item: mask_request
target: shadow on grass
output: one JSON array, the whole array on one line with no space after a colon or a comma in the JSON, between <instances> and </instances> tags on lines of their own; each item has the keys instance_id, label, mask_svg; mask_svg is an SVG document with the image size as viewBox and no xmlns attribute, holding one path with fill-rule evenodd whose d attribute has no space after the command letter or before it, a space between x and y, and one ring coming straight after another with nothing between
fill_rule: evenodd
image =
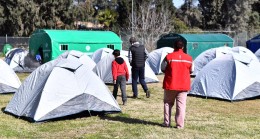
<instances>
[{"instance_id":1,"label":"shadow on grass","mask_svg":"<svg viewBox=\"0 0 260 139\"><path fill-rule=\"evenodd\" d=\"M35 121L33 118L22 116L18 116L13 114L9 112L7 112L5 111L5 107L4 107L0 110L4 113L12 116L18 119L21 119L26 121L30 123L40 123L51 122L67 120L74 120L80 118L85 118L93 116L97 116L102 117L107 114L115 113L119 113L117 112L103 112L87 111L83 111L79 113L69 115L55 118L39 121Z\"/></svg>"},{"instance_id":2,"label":"shadow on grass","mask_svg":"<svg viewBox=\"0 0 260 139\"><path fill-rule=\"evenodd\" d=\"M105 116L99 117L103 120L106 120L117 121L129 124L141 124L150 125L157 126L161 126L163 125L155 122L154 122L142 120L139 119L126 117L122 116L118 116L112 117L104 115Z\"/></svg>"},{"instance_id":3,"label":"shadow on grass","mask_svg":"<svg viewBox=\"0 0 260 139\"><path fill-rule=\"evenodd\" d=\"M244 99L232 100L223 99L219 98L211 97L202 96L200 95L188 94L189 97L202 98L203 99L216 100L226 102L237 102L251 100L260 99L260 96L253 97Z\"/></svg>"}]
</instances>

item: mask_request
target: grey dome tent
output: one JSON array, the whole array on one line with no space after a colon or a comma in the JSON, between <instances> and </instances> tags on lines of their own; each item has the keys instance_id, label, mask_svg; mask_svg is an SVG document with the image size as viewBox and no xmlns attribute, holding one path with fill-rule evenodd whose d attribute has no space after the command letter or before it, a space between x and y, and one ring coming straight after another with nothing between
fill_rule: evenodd
<instances>
[{"instance_id":1,"label":"grey dome tent","mask_svg":"<svg viewBox=\"0 0 260 139\"><path fill-rule=\"evenodd\" d=\"M257 57L248 49L244 47L240 46L234 47L233 48L222 46L224 47L213 48L205 51L198 56L193 62L194 70L192 74L193 75L197 75L201 70L204 66L212 60L218 57L220 57L226 54L232 53L236 53L250 58L253 60L257 60Z\"/></svg>"},{"instance_id":2,"label":"grey dome tent","mask_svg":"<svg viewBox=\"0 0 260 139\"><path fill-rule=\"evenodd\" d=\"M242 100L253 97L260 96L260 64L257 60L253 60L249 57L236 53L230 53L232 54L227 54L221 57L216 58L209 62L197 75L194 79L191 86L190 94L207 97L217 98L231 101L238 100Z\"/></svg>"},{"instance_id":3,"label":"grey dome tent","mask_svg":"<svg viewBox=\"0 0 260 139\"><path fill-rule=\"evenodd\" d=\"M113 50L109 48L101 48L97 50L91 55L92 60L96 63L97 63L104 57L108 54L112 52L113 52Z\"/></svg>"},{"instance_id":4,"label":"grey dome tent","mask_svg":"<svg viewBox=\"0 0 260 139\"><path fill-rule=\"evenodd\" d=\"M16 92L18 88L19 88L21 84L20 80L16 74L13 70L13 69L9 68L11 67L1 59L0 60L0 93L11 93Z\"/></svg>"},{"instance_id":5,"label":"grey dome tent","mask_svg":"<svg viewBox=\"0 0 260 139\"><path fill-rule=\"evenodd\" d=\"M59 58L57 59L46 63L38 68L27 77L19 89L5 108L5 112L10 113L19 117L25 117L36 122L41 121L57 118L79 113L86 111L93 112L91 111L100 112L120 112L121 110L117 102L113 97L111 93L107 87L86 65L82 64L76 59L73 60L69 59Z\"/></svg>"},{"instance_id":6,"label":"grey dome tent","mask_svg":"<svg viewBox=\"0 0 260 139\"><path fill-rule=\"evenodd\" d=\"M73 59L71 60L75 59L78 59L82 64L86 64L91 70L95 67L96 64L87 54L80 51L75 50L72 50L64 52L61 56L60 54L60 57L68 59Z\"/></svg>"},{"instance_id":7,"label":"grey dome tent","mask_svg":"<svg viewBox=\"0 0 260 139\"><path fill-rule=\"evenodd\" d=\"M149 53L147 60L148 63L151 68L155 74L160 74L162 73L161 68L161 64L163 60L166 56L168 54L173 52L174 50L173 48L169 47L161 47L163 48L153 50L153 51Z\"/></svg>"},{"instance_id":8,"label":"grey dome tent","mask_svg":"<svg viewBox=\"0 0 260 139\"><path fill-rule=\"evenodd\" d=\"M112 53L110 53L108 54L98 62L93 70L101 79L104 83L111 84L113 83L112 74L112 62L114 59L114 55L113 57ZM159 82L158 78L156 76L153 72L152 70L146 62L145 69L145 79L146 83L152 83ZM122 57L126 63L128 68L129 74L129 79L127 83L129 84L132 83L131 74L131 67L129 62L127 58L123 53L125 52L122 52L122 55L119 56Z\"/></svg>"},{"instance_id":9,"label":"grey dome tent","mask_svg":"<svg viewBox=\"0 0 260 139\"><path fill-rule=\"evenodd\" d=\"M40 66L40 63L36 61L33 57L29 55L28 51L25 50L21 48L13 48L15 49L11 49L6 55L5 62L16 72L31 72L36 69L36 68Z\"/></svg>"},{"instance_id":10,"label":"grey dome tent","mask_svg":"<svg viewBox=\"0 0 260 139\"><path fill-rule=\"evenodd\" d=\"M228 47L223 46L225 47L220 47L209 49L201 53L193 62L194 70L192 74L193 75L197 75L200 70L207 64L212 60L216 58L224 55L228 53L231 53L231 49L232 48Z\"/></svg>"}]
</instances>

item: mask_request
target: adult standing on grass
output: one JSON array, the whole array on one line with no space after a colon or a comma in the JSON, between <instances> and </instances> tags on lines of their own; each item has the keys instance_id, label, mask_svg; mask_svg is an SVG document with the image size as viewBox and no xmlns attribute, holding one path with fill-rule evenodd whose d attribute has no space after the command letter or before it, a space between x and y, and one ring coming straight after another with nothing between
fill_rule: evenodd
<instances>
[{"instance_id":1,"label":"adult standing on grass","mask_svg":"<svg viewBox=\"0 0 260 139\"><path fill-rule=\"evenodd\" d=\"M130 65L133 67L131 68L132 74L132 84L133 98L138 98L138 94L137 81L139 77L139 81L143 89L146 94L146 97L149 98L150 96L150 91L149 91L145 81L145 62L148 56L148 53L144 45L140 44L135 37L131 37L129 40L129 41L131 45L129 49L128 56Z\"/></svg>"},{"instance_id":2,"label":"adult standing on grass","mask_svg":"<svg viewBox=\"0 0 260 139\"><path fill-rule=\"evenodd\" d=\"M163 126L168 127L170 127L171 123L171 116L172 108L176 100L176 111L175 118L176 128L180 129L184 128L184 123L186 107L186 103L187 93L190 89L190 75L192 67L192 57L187 54L183 53L184 44L182 40L177 40L174 44L174 51L166 56L164 60L161 65L161 69L165 74L163 82L164 96L164 121Z\"/></svg>"},{"instance_id":3,"label":"adult standing on grass","mask_svg":"<svg viewBox=\"0 0 260 139\"><path fill-rule=\"evenodd\" d=\"M122 57L120 57L120 50L116 50L118 49L114 50L112 54L114 55L115 59L112 63L112 71L114 87L113 91L113 95L115 99L117 98L118 88L119 84L121 89L123 105L126 105L127 101L126 88L126 82L129 78L129 74L128 69L126 63Z\"/></svg>"}]
</instances>

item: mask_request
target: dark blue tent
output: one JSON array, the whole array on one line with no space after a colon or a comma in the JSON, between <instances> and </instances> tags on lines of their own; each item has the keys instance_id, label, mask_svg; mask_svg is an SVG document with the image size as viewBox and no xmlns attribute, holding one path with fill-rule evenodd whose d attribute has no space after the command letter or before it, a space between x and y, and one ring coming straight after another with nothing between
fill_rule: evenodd
<instances>
[{"instance_id":1,"label":"dark blue tent","mask_svg":"<svg viewBox=\"0 0 260 139\"><path fill-rule=\"evenodd\" d=\"M260 47L260 34L251 39L246 42L247 48L253 52L254 54Z\"/></svg>"}]
</instances>

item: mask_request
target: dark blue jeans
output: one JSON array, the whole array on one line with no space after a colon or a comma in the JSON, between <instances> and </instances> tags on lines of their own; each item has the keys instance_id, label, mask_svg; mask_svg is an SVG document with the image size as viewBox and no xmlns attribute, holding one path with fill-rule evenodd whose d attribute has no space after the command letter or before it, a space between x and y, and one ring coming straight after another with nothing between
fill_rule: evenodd
<instances>
[{"instance_id":1,"label":"dark blue jeans","mask_svg":"<svg viewBox=\"0 0 260 139\"><path fill-rule=\"evenodd\" d=\"M131 70L132 72L132 89L134 97L137 97L138 95L137 81L139 77L139 81L145 93L148 89L145 81L145 67L139 67L141 68L134 67L133 66Z\"/></svg>"}]
</instances>

